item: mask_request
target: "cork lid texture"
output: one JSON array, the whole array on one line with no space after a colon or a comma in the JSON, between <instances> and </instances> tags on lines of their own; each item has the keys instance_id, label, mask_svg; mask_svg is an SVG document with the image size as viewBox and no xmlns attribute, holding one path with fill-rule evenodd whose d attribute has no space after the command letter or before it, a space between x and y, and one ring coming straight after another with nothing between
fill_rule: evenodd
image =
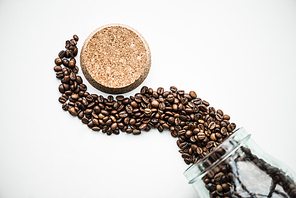
<instances>
[{"instance_id":1,"label":"cork lid texture","mask_svg":"<svg viewBox=\"0 0 296 198\"><path fill-rule=\"evenodd\" d=\"M85 41L81 50L80 60L83 73L91 85L101 91L112 94L119 94L128 92L139 86L145 79L149 72L151 64L151 53L148 44L141 34L134 29L126 25L120 24L108 24L97 29L90 34Z\"/></svg>"}]
</instances>

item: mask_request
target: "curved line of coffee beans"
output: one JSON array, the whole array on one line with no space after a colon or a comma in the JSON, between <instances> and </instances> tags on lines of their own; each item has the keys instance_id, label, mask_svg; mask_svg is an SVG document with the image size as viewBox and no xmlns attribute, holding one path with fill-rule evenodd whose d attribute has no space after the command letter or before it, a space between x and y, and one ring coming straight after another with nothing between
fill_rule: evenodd
<instances>
[{"instance_id":1,"label":"curved line of coffee beans","mask_svg":"<svg viewBox=\"0 0 296 198\"><path fill-rule=\"evenodd\" d=\"M160 133L167 128L173 137L178 137L177 143L180 152L186 164L190 164L205 156L232 134L236 127L235 123L230 123L230 116L224 113L219 109L216 111L214 107L210 107L208 102L197 97L197 95L193 90L186 94L184 90L178 90L175 86L171 86L169 91L165 91L161 86L155 90L146 86L141 87L140 92L128 98L118 94L115 99L111 94L106 98L101 95L87 93L87 87L83 82L82 77L77 74L79 70L75 58L78 53L77 43L79 39L75 34L73 38L65 42L65 50L60 51L55 61L54 71L56 72L56 78L60 79L61 83L58 88L61 95L58 100L62 105L62 109L69 112L72 116L76 116L85 124L94 131L101 131L108 135L121 133L120 131L137 135L141 134L141 131L148 131L152 128L157 128Z\"/></svg>"}]
</instances>

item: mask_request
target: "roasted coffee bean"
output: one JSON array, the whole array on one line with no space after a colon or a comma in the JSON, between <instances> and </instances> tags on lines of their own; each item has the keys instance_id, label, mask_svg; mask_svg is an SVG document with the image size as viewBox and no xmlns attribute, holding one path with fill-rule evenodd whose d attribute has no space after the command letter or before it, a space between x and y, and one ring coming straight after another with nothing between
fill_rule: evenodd
<instances>
[{"instance_id":1,"label":"roasted coffee bean","mask_svg":"<svg viewBox=\"0 0 296 198\"><path fill-rule=\"evenodd\" d=\"M76 81L76 74L73 72L70 73L70 78L72 81Z\"/></svg>"},{"instance_id":2,"label":"roasted coffee bean","mask_svg":"<svg viewBox=\"0 0 296 198\"><path fill-rule=\"evenodd\" d=\"M202 100L202 104L206 105L204 106L209 106L210 105L209 102L208 102L204 100Z\"/></svg>"},{"instance_id":3,"label":"roasted coffee bean","mask_svg":"<svg viewBox=\"0 0 296 198\"><path fill-rule=\"evenodd\" d=\"M197 135L198 139L201 140L205 139L206 136L205 133L201 132L200 131Z\"/></svg>"},{"instance_id":4,"label":"roasted coffee bean","mask_svg":"<svg viewBox=\"0 0 296 198\"><path fill-rule=\"evenodd\" d=\"M144 130L147 126L147 124L142 124L139 126L139 130Z\"/></svg>"},{"instance_id":5,"label":"roasted coffee bean","mask_svg":"<svg viewBox=\"0 0 296 198\"><path fill-rule=\"evenodd\" d=\"M168 121L172 126L175 122L175 118L173 117L169 117L168 120Z\"/></svg>"},{"instance_id":6,"label":"roasted coffee bean","mask_svg":"<svg viewBox=\"0 0 296 198\"><path fill-rule=\"evenodd\" d=\"M70 76L69 75L65 75L63 79L62 78L62 82L66 84L70 83Z\"/></svg>"},{"instance_id":7,"label":"roasted coffee bean","mask_svg":"<svg viewBox=\"0 0 296 198\"><path fill-rule=\"evenodd\" d=\"M73 36L74 40L77 41L79 40L79 38L76 34L74 35Z\"/></svg>"},{"instance_id":8,"label":"roasted coffee bean","mask_svg":"<svg viewBox=\"0 0 296 198\"><path fill-rule=\"evenodd\" d=\"M203 150L199 147L197 147L196 152L199 156L200 155L203 153Z\"/></svg>"},{"instance_id":9,"label":"roasted coffee bean","mask_svg":"<svg viewBox=\"0 0 296 198\"><path fill-rule=\"evenodd\" d=\"M95 127L92 127L92 130L97 132L101 130L101 128L97 126L93 126Z\"/></svg>"},{"instance_id":10,"label":"roasted coffee bean","mask_svg":"<svg viewBox=\"0 0 296 198\"><path fill-rule=\"evenodd\" d=\"M211 122L210 124L209 122L208 128L211 130L213 130L216 126L215 122Z\"/></svg>"},{"instance_id":11,"label":"roasted coffee bean","mask_svg":"<svg viewBox=\"0 0 296 198\"><path fill-rule=\"evenodd\" d=\"M128 115L125 111L121 111L119 114L120 119L121 118L125 118L129 116Z\"/></svg>"},{"instance_id":12,"label":"roasted coffee bean","mask_svg":"<svg viewBox=\"0 0 296 198\"><path fill-rule=\"evenodd\" d=\"M171 85L170 90L173 92L177 92L178 89L176 88L178 87L172 86Z\"/></svg>"},{"instance_id":13,"label":"roasted coffee bean","mask_svg":"<svg viewBox=\"0 0 296 198\"><path fill-rule=\"evenodd\" d=\"M61 79L65 76L64 75L62 71L60 71L56 73L56 78Z\"/></svg>"},{"instance_id":14,"label":"roasted coffee bean","mask_svg":"<svg viewBox=\"0 0 296 198\"><path fill-rule=\"evenodd\" d=\"M150 116L152 113L151 109L147 108L145 108L144 111L144 115L146 116Z\"/></svg>"},{"instance_id":15,"label":"roasted coffee bean","mask_svg":"<svg viewBox=\"0 0 296 198\"><path fill-rule=\"evenodd\" d=\"M141 134L141 131L136 129L135 130L134 129L132 133L135 135L137 135Z\"/></svg>"},{"instance_id":16,"label":"roasted coffee bean","mask_svg":"<svg viewBox=\"0 0 296 198\"><path fill-rule=\"evenodd\" d=\"M197 97L197 95L194 91L190 91L189 94L193 99Z\"/></svg>"},{"instance_id":17,"label":"roasted coffee bean","mask_svg":"<svg viewBox=\"0 0 296 198\"><path fill-rule=\"evenodd\" d=\"M159 105L159 109L163 111L164 109L165 111L166 105L164 103L160 103Z\"/></svg>"},{"instance_id":18,"label":"roasted coffee bean","mask_svg":"<svg viewBox=\"0 0 296 198\"><path fill-rule=\"evenodd\" d=\"M158 108L159 106L159 102L157 100L153 100L151 103L151 106L154 108Z\"/></svg>"},{"instance_id":19,"label":"roasted coffee bean","mask_svg":"<svg viewBox=\"0 0 296 198\"><path fill-rule=\"evenodd\" d=\"M70 42L71 41L67 40L66 39L65 46L66 49L70 47Z\"/></svg>"},{"instance_id":20,"label":"roasted coffee bean","mask_svg":"<svg viewBox=\"0 0 296 198\"><path fill-rule=\"evenodd\" d=\"M127 113L132 114L133 112L133 108L129 103L127 106L126 104L126 109Z\"/></svg>"},{"instance_id":21,"label":"roasted coffee bean","mask_svg":"<svg viewBox=\"0 0 296 198\"><path fill-rule=\"evenodd\" d=\"M79 70L78 66L76 64L75 67L71 70L76 74L77 74Z\"/></svg>"},{"instance_id":22,"label":"roasted coffee bean","mask_svg":"<svg viewBox=\"0 0 296 198\"><path fill-rule=\"evenodd\" d=\"M117 123L112 123L111 125L111 129L114 130L117 128Z\"/></svg>"},{"instance_id":23,"label":"roasted coffee bean","mask_svg":"<svg viewBox=\"0 0 296 198\"><path fill-rule=\"evenodd\" d=\"M164 93L164 88L163 87L159 87L157 90L157 92L160 96L161 95Z\"/></svg>"},{"instance_id":24,"label":"roasted coffee bean","mask_svg":"<svg viewBox=\"0 0 296 198\"><path fill-rule=\"evenodd\" d=\"M62 59L60 58L56 58L55 61L54 61L57 66L61 65L62 63Z\"/></svg>"},{"instance_id":25,"label":"roasted coffee bean","mask_svg":"<svg viewBox=\"0 0 296 198\"><path fill-rule=\"evenodd\" d=\"M70 89L66 87L66 89L64 85L64 84L60 84L58 88L60 93L65 93L66 90L68 90Z\"/></svg>"},{"instance_id":26,"label":"roasted coffee bean","mask_svg":"<svg viewBox=\"0 0 296 198\"><path fill-rule=\"evenodd\" d=\"M147 86L143 86L140 91L141 94L145 94L148 89L148 87Z\"/></svg>"},{"instance_id":27,"label":"roasted coffee bean","mask_svg":"<svg viewBox=\"0 0 296 198\"><path fill-rule=\"evenodd\" d=\"M190 137L194 134L193 133L191 130L187 130L185 133L185 137L189 138Z\"/></svg>"},{"instance_id":28,"label":"roasted coffee bean","mask_svg":"<svg viewBox=\"0 0 296 198\"><path fill-rule=\"evenodd\" d=\"M72 107L68 109L69 113L73 116L77 116L78 114L74 107Z\"/></svg>"},{"instance_id":29,"label":"roasted coffee bean","mask_svg":"<svg viewBox=\"0 0 296 198\"><path fill-rule=\"evenodd\" d=\"M69 60L68 59L64 59L63 58L62 63L65 67L68 67L69 63Z\"/></svg>"},{"instance_id":30,"label":"roasted coffee bean","mask_svg":"<svg viewBox=\"0 0 296 198\"><path fill-rule=\"evenodd\" d=\"M91 95L87 95L85 98L89 104L90 103L93 102L93 97Z\"/></svg>"},{"instance_id":31,"label":"roasted coffee bean","mask_svg":"<svg viewBox=\"0 0 296 198\"><path fill-rule=\"evenodd\" d=\"M62 108L63 110L67 111L69 109L69 105L67 103L63 103Z\"/></svg>"},{"instance_id":32,"label":"roasted coffee bean","mask_svg":"<svg viewBox=\"0 0 296 198\"><path fill-rule=\"evenodd\" d=\"M58 53L59 58L61 58L61 59L65 57L65 52L66 51L62 50Z\"/></svg>"},{"instance_id":33,"label":"roasted coffee bean","mask_svg":"<svg viewBox=\"0 0 296 198\"><path fill-rule=\"evenodd\" d=\"M224 114L223 117L223 119L228 120L230 120L230 116L226 114Z\"/></svg>"},{"instance_id":34,"label":"roasted coffee bean","mask_svg":"<svg viewBox=\"0 0 296 198\"><path fill-rule=\"evenodd\" d=\"M87 124L88 124L89 120L87 117L84 117L81 119L82 123Z\"/></svg>"},{"instance_id":35,"label":"roasted coffee bean","mask_svg":"<svg viewBox=\"0 0 296 198\"><path fill-rule=\"evenodd\" d=\"M76 75L76 79L77 85L79 85L83 83L83 81L81 77L81 76Z\"/></svg>"},{"instance_id":36,"label":"roasted coffee bean","mask_svg":"<svg viewBox=\"0 0 296 198\"><path fill-rule=\"evenodd\" d=\"M191 101L196 105L200 105L202 101L200 98L196 98Z\"/></svg>"},{"instance_id":37,"label":"roasted coffee bean","mask_svg":"<svg viewBox=\"0 0 296 198\"><path fill-rule=\"evenodd\" d=\"M71 97L72 99L76 100L80 97L76 94L72 94Z\"/></svg>"},{"instance_id":38,"label":"roasted coffee bean","mask_svg":"<svg viewBox=\"0 0 296 198\"><path fill-rule=\"evenodd\" d=\"M57 72L62 71L62 67L57 65L54 67L54 71Z\"/></svg>"},{"instance_id":39,"label":"roasted coffee bean","mask_svg":"<svg viewBox=\"0 0 296 198\"><path fill-rule=\"evenodd\" d=\"M171 103L174 102L174 96L171 94L169 94L166 98L167 101Z\"/></svg>"},{"instance_id":40,"label":"roasted coffee bean","mask_svg":"<svg viewBox=\"0 0 296 198\"><path fill-rule=\"evenodd\" d=\"M79 85L81 91L86 91L87 90L87 86L86 85L82 83L82 84Z\"/></svg>"},{"instance_id":41,"label":"roasted coffee bean","mask_svg":"<svg viewBox=\"0 0 296 198\"><path fill-rule=\"evenodd\" d=\"M68 67L70 68L74 68L76 63L75 59L71 59L68 63Z\"/></svg>"},{"instance_id":42,"label":"roasted coffee bean","mask_svg":"<svg viewBox=\"0 0 296 198\"><path fill-rule=\"evenodd\" d=\"M59 97L59 102L61 103L65 103L67 100L67 98L63 97Z\"/></svg>"}]
</instances>

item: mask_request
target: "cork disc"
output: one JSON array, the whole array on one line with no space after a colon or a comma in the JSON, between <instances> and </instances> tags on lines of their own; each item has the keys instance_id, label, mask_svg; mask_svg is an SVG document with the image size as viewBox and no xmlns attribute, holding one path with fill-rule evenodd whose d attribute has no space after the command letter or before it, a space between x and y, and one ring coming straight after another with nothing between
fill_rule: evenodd
<instances>
[{"instance_id":1,"label":"cork disc","mask_svg":"<svg viewBox=\"0 0 296 198\"><path fill-rule=\"evenodd\" d=\"M151 55L149 47L146 41L139 32L125 25L119 24L109 24L97 29L88 36L83 45L80 56L81 66L84 75L91 85L104 92L114 94L126 93L138 87L144 80L149 72L151 64Z\"/></svg>"}]
</instances>

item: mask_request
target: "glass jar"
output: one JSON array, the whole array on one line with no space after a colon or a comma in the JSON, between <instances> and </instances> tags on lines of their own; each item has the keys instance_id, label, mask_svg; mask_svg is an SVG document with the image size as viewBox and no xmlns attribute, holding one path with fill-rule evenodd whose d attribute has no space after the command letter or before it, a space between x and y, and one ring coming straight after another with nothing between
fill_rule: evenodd
<instances>
[{"instance_id":1,"label":"glass jar","mask_svg":"<svg viewBox=\"0 0 296 198\"><path fill-rule=\"evenodd\" d=\"M211 197L215 198L224 197L248 197L261 198L265 197L272 198L296 198L296 183L295 185L296 174L288 167L265 152L251 139L249 134L242 128L238 128L233 134L206 157L189 167L184 173L190 184L192 184L198 195L198 197L203 198Z\"/></svg>"}]
</instances>

